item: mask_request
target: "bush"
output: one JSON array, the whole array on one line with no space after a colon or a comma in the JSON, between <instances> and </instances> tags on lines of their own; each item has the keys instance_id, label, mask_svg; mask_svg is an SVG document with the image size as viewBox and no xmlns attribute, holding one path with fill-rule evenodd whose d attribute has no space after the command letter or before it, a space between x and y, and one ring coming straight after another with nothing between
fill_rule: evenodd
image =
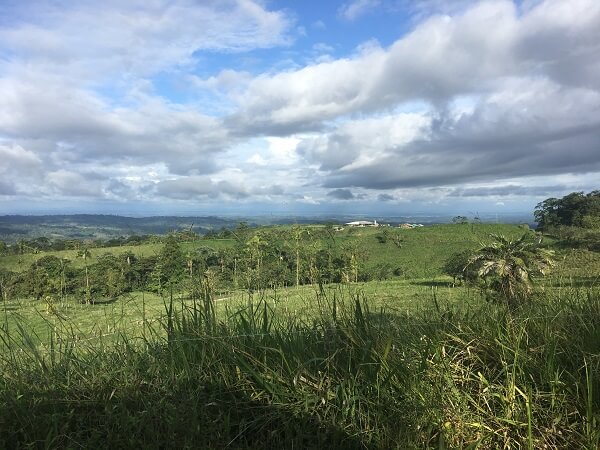
<instances>
[{"instance_id":1,"label":"bush","mask_svg":"<svg viewBox=\"0 0 600 450\"><path fill-rule=\"evenodd\" d=\"M452 277L455 284L457 281L464 282L473 282L477 277L477 270L475 266L469 263L474 254L473 250L462 250L451 255L445 262L442 268L442 272Z\"/></svg>"}]
</instances>

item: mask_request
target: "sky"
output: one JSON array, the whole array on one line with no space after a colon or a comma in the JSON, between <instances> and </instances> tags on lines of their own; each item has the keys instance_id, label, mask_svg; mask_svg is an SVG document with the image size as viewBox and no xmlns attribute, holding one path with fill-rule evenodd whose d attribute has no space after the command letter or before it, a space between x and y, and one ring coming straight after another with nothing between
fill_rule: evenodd
<instances>
[{"instance_id":1,"label":"sky","mask_svg":"<svg viewBox=\"0 0 600 450\"><path fill-rule=\"evenodd\" d=\"M441 0L194 0L0 0L0 214L64 212L112 213L130 215L243 213L407 214L427 212L468 215L490 212L532 211L535 204L547 198L600 188L600 0L445 1Z\"/></svg>"}]
</instances>

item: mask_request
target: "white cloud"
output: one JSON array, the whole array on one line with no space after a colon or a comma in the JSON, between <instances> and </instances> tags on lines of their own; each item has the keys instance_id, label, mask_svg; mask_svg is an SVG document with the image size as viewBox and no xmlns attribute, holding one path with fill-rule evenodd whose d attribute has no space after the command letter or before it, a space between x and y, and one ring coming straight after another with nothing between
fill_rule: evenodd
<instances>
[{"instance_id":1,"label":"white cloud","mask_svg":"<svg viewBox=\"0 0 600 450\"><path fill-rule=\"evenodd\" d=\"M382 142L376 158L369 157L372 151L361 142L370 142L367 134L362 141L352 141L341 129L334 132L335 139L329 138L319 152L307 154L320 161L323 169L328 170L326 185L335 188L358 186L375 189L387 189L401 187L454 185L471 181L497 180L514 176L527 177L551 174L600 172L600 164L597 149L600 142L600 93L588 89L564 87L548 80L527 78L506 80L504 88L481 99L471 113L464 112L458 115L448 110L429 116L431 120L413 140L395 145L393 141ZM371 140L375 140L379 134L373 131ZM340 164L341 148L346 150ZM333 165L331 156L338 158Z\"/></svg>"},{"instance_id":2,"label":"white cloud","mask_svg":"<svg viewBox=\"0 0 600 450\"><path fill-rule=\"evenodd\" d=\"M45 179L46 187L50 189L50 193L70 197L103 197L101 178L100 180L96 174L83 174L60 169L47 174Z\"/></svg>"},{"instance_id":3,"label":"white cloud","mask_svg":"<svg viewBox=\"0 0 600 450\"><path fill-rule=\"evenodd\" d=\"M571 14L559 21L543 11L557 7L556 2L547 2L521 15L510 1L492 1L479 4L456 17L434 16L418 26L415 30L386 49L371 44L352 57L308 66L298 70L259 76L249 83L247 91L239 97L240 111L231 117L231 124L248 131L256 130L286 133L318 127L322 121L357 112L366 113L386 109L404 102L423 100L440 107L457 96L485 94L501 87L505 77L545 77L560 83L567 81L572 85L599 88L600 80L600 3L580 0L589 6L585 20L580 21ZM563 45L542 45L564 40L568 28L568 53ZM544 40L533 38L544 35ZM538 29L533 35L530 29Z\"/></svg>"},{"instance_id":4,"label":"white cloud","mask_svg":"<svg viewBox=\"0 0 600 450\"><path fill-rule=\"evenodd\" d=\"M380 158L423 135L431 124L431 118L422 114L407 114L389 115L358 120L352 120L342 123L331 132L305 137L298 146L299 152L310 162L319 163L322 170L346 170L365 165Z\"/></svg>"},{"instance_id":5,"label":"white cloud","mask_svg":"<svg viewBox=\"0 0 600 450\"><path fill-rule=\"evenodd\" d=\"M380 0L354 0L350 2L343 4L338 11L339 16L346 20L353 21L372 10L380 5Z\"/></svg>"},{"instance_id":6,"label":"white cloud","mask_svg":"<svg viewBox=\"0 0 600 450\"><path fill-rule=\"evenodd\" d=\"M1 183L0 190L3 195L11 195L19 193L26 193L31 191L31 187L36 185L39 181L43 174L43 162L35 153L13 142L0 141L0 177Z\"/></svg>"},{"instance_id":7,"label":"white cloud","mask_svg":"<svg viewBox=\"0 0 600 450\"><path fill-rule=\"evenodd\" d=\"M125 78L132 75L145 76L171 67L189 64L198 50L223 51L240 51L256 48L265 48L287 43L291 21L284 13L267 10L258 3L251 0L212 0L200 2L158 0L151 2L139 0L128 2L110 0L103 2L84 2L70 3L67 7L61 3L33 2L15 3L16 15L27 17L27 21L22 21L0 28L0 42L29 64L33 63L48 73L59 73L65 77L98 81L110 75Z\"/></svg>"},{"instance_id":8,"label":"white cloud","mask_svg":"<svg viewBox=\"0 0 600 450\"><path fill-rule=\"evenodd\" d=\"M431 202L450 197L478 198L475 194L522 197L531 185L532 195L560 188L595 186L600 167L600 2L593 0L514 2L503 0L452 3L428 0L406 7L422 21L386 48L371 39L343 58L335 59L330 55L344 47L318 31L325 22L315 23L310 32L320 35L302 53L292 49L255 76L258 60L248 65L254 72L222 66L212 72L211 61L226 62L232 53L291 44L291 34L298 34L290 13L268 10L265 2L246 0L97 2L79 2L18 2L7 5L5 11L13 20L0 22L0 195L95 198L149 201L155 196L182 201L280 201L284 198L315 204L328 198L371 199L399 202L414 199ZM391 3L368 0L347 2L338 13L351 21L379 6L389 8ZM188 97L180 103L165 79L175 78ZM530 181L536 177L568 177L567 181ZM316 59L300 67L296 58L298 54ZM255 54L238 55L242 58L257 58Z\"/></svg>"},{"instance_id":9,"label":"white cloud","mask_svg":"<svg viewBox=\"0 0 600 450\"><path fill-rule=\"evenodd\" d=\"M203 171L213 171L213 155L228 146L227 133L216 119L202 114L192 107L176 106L156 97L141 97L130 107L112 107L89 92L62 84L46 81L35 85L26 81L0 80L0 97L6 100L0 104L0 117L6 117L0 124L0 132L12 137L15 141L30 142L35 141L38 157L58 165L67 161L94 160L106 163L132 161L142 164L164 161L174 172Z\"/></svg>"},{"instance_id":10,"label":"white cloud","mask_svg":"<svg viewBox=\"0 0 600 450\"><path fill-rule=\"evenodd\" d=\"M15 174L18 176L24 176L28 174L36 174L42 167L42 161L35 153L26 149L19 145L13 143L0 141L0 172L5 175L10 174Z\"/></svg>"}]
</instances>

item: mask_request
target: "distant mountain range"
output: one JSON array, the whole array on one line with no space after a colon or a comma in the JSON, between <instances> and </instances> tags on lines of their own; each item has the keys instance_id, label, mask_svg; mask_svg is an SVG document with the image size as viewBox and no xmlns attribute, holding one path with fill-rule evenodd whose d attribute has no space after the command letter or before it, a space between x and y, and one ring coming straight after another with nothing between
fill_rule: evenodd
<instances>
[{"instance_id":1,"label":"distant mountain range","mask_svg":"<svg viewBox=\"0 0 600 450\"><path fill-rule=\"evenodd\" d=\"M213 216L168 216L134 217L94 214L75 214L73 215L10 215L0 216L0 239L9 242L15 242L20 239L29 239L43 236L48 238L107 239L122 236L150 234L163 234L171 231L192 229L196 232L202 234L212 230L219 230L223 228L233 228L240 222L245 222L250 226L301 223L322 223L329 222L342 223L357 220L357 216L353 215L327 216L328 215L302 216L268 215L253 217ZM447 216L413 215L409 216L379 217L359 217L359 219L376 220L381 223L399 224L404 222L430 224L450 222L452 218ZM530 221L530 218L519 215L514 216L482 217L483 221L491 222L496 221L513 223Z\"/></svg>"}]
</instances>

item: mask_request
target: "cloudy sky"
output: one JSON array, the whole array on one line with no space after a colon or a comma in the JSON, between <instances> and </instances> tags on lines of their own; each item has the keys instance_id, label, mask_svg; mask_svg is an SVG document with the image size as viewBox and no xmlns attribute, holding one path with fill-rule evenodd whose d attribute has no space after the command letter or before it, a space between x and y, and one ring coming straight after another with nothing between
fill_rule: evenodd
<instances>
[{"instance_id":1,"label":"cloudy sky","mask_svg":"<svg viewBox=\"0 0 600 450\"><path fill-rule=\"evenodd\" d=\"M62 211L142 214L310 212L370 212L398 214L432 210L466 215L469 211L529 211L540 200L574 191L600 189L600 2L596 0L493 0L489 1L397 0L286 1L282 0L0 0L0 213Z\"/></svg>"}]
</instances>

